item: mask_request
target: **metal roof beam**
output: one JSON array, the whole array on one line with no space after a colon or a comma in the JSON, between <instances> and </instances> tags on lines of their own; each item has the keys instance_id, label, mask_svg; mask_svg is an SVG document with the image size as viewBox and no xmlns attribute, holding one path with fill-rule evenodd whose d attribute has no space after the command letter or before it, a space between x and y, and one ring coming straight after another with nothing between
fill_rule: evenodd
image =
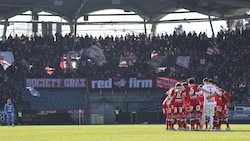
<instances>
[{"instance_id":1,"label":"metal roof beam","mask_svg":"<svg viewBox=\"0 0 250 141\"><path fill-rule=\"evenodd\" d=\"M189 4L187 4L183 2L177 2L178 6L182 8L188 9L193 11L197 11L199 13L212 16L220 17L224 17L224 13L220 13L213 10L210 10L209 7L205 8L199 7L200 6L196 6Z\"/></svg>"},{"instance_id":2,"label":"metal roof beam","mask_svg":"<svg viewBox=\"0 0 250 141\"><path fill-rule=\"evenodd\" d=\"M205 1L217 4L221 4L230 6L235 7L250 8L250 2L248 2L240 0L203 0Z\"/></svg>"},{"instance_id":3,"label":"metal roof beam","mask_svg":"<svg viewBox=\"0 0 250 141\"><path fill-rule=\"evenodd\" d=\"M19 7L18 9L10 10L12 11L7 13L1 14L1 17L0 18L9 18L14 16L20 13L22 13L29 10L33 10L34 8L38 8L44 5L44 4L48 4L50 1L50 3L53 1L49 0L39 0L39 1L32 5L30 5L26 7Z\"/></svg>"},{"instance_id":4,"label":"metal roof beam","mask_svg":"<svg viewBox=\"0 0 250 141\"><path fill-rule=\"evenodd\" d=\"M127 5L129 9L130 9L142 18L146 20L147 21L151 21L152 19L144 13L147 13L141 9L139 9L129 2L127 1L121 1L126 5Z\"/></svg>"}]
</instances>

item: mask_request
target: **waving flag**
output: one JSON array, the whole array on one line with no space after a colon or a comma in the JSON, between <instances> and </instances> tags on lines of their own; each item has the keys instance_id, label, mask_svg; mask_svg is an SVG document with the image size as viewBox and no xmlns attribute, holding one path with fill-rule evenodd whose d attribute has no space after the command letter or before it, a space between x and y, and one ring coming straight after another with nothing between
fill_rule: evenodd
<instances>
[{"instance_id":1,"label":"waving flag","mask_svg":"<svg viewBox=\"0 0 250 141\"><path fill-rule=\"evenodd\" d=\"M188 68L189 67L190 57L191 56L178 56L176 60L176 64L185 68Z\"/></svg>"},{"instance_id":2,"label":"waving flag","mask_svg":"<svg viewBox=\"0 0 250 141\"><path fill-rule=\"evenodd\" d=\"M0 52L0 63L2 66L5 71L9 66L11 66L14 61L14 57L12 52L8 51L4 52Z\"/></svg>"},{"instance_id":3,"label":"waving flag","mask_svg":"<svg viewBox=\"0 0 250 141\"><path fill-rule=\"evenodd\" d=\"M89 48L85 50L85 55L91 58L92 59L94 59L96 63L100 66L102 66L102 65L106 64L106 59L102 50L98 44L94 45L93 45Z\"/></svg>"},{"instance_id":4,"label":"waving flag","mask_svg":"<svg viewBox=\"0 0 250 141\"><path fill-rule=\"evenodd\" d=\"M54 73L55 69L55 68L47 66L44 68L46 72L50 75L52 75Z\"/></svg>"},{"instance_id":5,"label":"waving flag","mask_svg":"<svg viewBox=\"0 0 250 141\"><path fill-rule=\"evenodd\" d=\"M79 65L78 64L78 63L82 56L84 49L79 50L81 51L70 51L62 56L60 60L60 68L64 70L65 72L68 69L77 69ZM48 74L52 72L53 73L52 71L55 71L53 70L51 71L51 69L52 68L46 68L44 69L47 69L47 73L48 71L48 69L50 69L49 71L50 71Z\"/></svg>"},{"instance_id":6,"label":"waving flag","mask_svg":"<svg viewBox=\"0 0 250 141\"><path fill-rule=\"evenodd\" d=\"M167 57L165 56L156 56L147 61L147 65L148 64L154 68L157 68L161 66L161 65Z\"/></svg>"},{"instance_id":7,"label":"waving flag","mask_svg":"<svg viewBox=\"0 0 250 141\"><path fill-rule=\"evenodd\" d=\"M212 47L211 46L207 48L207 52L205 52L209 55L220 54L220 50L219 50L218 46Z\"/></svg>"},{"instance_id":8,"label":"waving flag","mask_svg":"<svg viewBox=\"0 0 250 141\"><path fill-rule=\"evenodd\" d=\"M151 58L152 58L159 55L157 51L153 50L151 54Z\"/></svg>"},{"instance_id":9,"label":"waving flag","mask_svg":"<svg viewBox=\"0 0 250 141\"><path fill-rule=\"evenodd\" d=\"M31 95L36 97L40 97L40 95L39 91L38 91L32 87L26 87L26 89L28 89L30 91Z\"/></svg>"}]
</instances>

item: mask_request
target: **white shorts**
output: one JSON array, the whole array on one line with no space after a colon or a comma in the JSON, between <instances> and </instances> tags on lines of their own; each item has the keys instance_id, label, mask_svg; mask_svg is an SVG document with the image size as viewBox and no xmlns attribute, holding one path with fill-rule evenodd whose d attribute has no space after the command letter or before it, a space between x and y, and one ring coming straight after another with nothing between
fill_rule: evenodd
<instances>
[{"instance_id":1,"label":"white shorts","mask_svg":"<svg viewBox=\"0 0 250 141\"><path fill-rule=\"evenodd\" d=\"M207 115L205 116L214 115L214 110L216 103L214 102L208 102L204 104L203 114Z\"/></svg>"}]
</instances>

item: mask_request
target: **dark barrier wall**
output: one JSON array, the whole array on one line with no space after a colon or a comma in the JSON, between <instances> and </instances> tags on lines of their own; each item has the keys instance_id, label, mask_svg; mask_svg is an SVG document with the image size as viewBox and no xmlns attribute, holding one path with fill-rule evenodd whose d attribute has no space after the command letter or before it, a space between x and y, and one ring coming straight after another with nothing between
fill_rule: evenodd
<instances>
[{"instance_id":1,"label":"dark barrier wall","mask_svg":"<svg viewBox=\"0 0 250 141\"><path fill-rule=\"evenodd\" d=\"M76 122L74 122L70 116L70 114L66 113L58 113L56 114L49 114L46 116L47 120L47 124L76 124Z\"/></svg>"},{"instance_id":2,"label":"dark barrier wall","mask_svg":"<svg viewBox=\"0 0 250 141\"><path fill-rule=\"evenodd\" d=\"M45 124L51 124L49 125L56 124L54 125L59 124L61 125L66 124L79 124L78 121L73 119L71 114L67 113L52 113L44 114L38 113L35 111L24 111L23 114L22 123L26 125ZM142 124L140 123L149 124L164 124L165 122L165 115L162 114L162 112L122 112L117 123L122 124ZM228 116L229 118L230 123L246 124L250 124L250 111L246 112L244 111L230 111ZM89 124L91 123L84 122L81 124ZM87 117L84 118L87 119Z\"/></svg>"},{"instance_id":3,"label":"dark barrier wall","mask_svg":"<svg viewBox=\"0 0 250 141\"><path fill-rule=\"evenodd\" d=\"M23 112L22 123L22 124L27 125L38 125L49 124L54 125L58 124L62 125L71 124L78 124L78 123L75 119L74 121L70 113L43 113L35 111L29 110Z\"/></svg>"},{"instance_id":4,"label":"dark barrier wall","mask_svg":"<svg viewBox=\"0 0 250 141\"><path fill-rule=\"evenodd\" d=\"M165 122L165 118L161 112L122 112L120 115L120 117L118 121L118 122L124 124L122 123L127 124L137 124L144 123L148 124L152 123L154 124L163 123Z\"/></svg>"},{"instance_id":5,"label":"dark barrier wall","mask_svg":"<svg viewBox=\"0 0 250 141\"><path fill-rule=\"evenodd\" d=\"M69 114L65 113L57 113L55 114L39 115L24 114L23 118L22 119L22 124L27 125L44 125L42 124L49 125L56 125L56 124L60 125L64 125L69 124L69 125L78 124L74 121L73 121Z\"/></svg>"}]
</instances>

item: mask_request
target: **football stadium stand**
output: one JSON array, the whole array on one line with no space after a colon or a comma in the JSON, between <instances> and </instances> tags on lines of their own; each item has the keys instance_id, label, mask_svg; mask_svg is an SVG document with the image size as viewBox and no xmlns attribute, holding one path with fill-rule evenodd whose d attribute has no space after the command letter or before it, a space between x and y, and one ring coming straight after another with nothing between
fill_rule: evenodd
<instances>
[{"instance_id":1,"label":"football stadium stand","mask_svg":"<svg viewBox=\"0 0 250 141\"><path fill-rule=\"evenodd\" d=\"M114 123L115 116L113 112L115 107L119 106L130 120L123 120L124 123L144 122L140 117L147 117L149 111L156 113L152 122L159 123L160 119L161 102L164 98L164 94L168 87L162 87L157 80L163 79L181 81L193 76L199 84L204 77L209 77L220 87L230 92L232 109L237 106L250 107L249 78L250 58L250 29L230 29L234 25L233 20L250 17L246 13L250 7L250 3L246 0L205 0L201 1L191 0L178 0L174 1L164 0L148 0L144 3L138 0L83 0L75 0L75 2L63 0L16 0L5 0L0 2L0 23L4 25L2 40L0 44L1 57L0 82L0 104L2 108L7 98L12 98L18 109L26 110L29 115L27 119L35 117L39 117L34 123L38 123L45 118L40 116L56 113L67 115L67 123L71 123L70 118L76 122L90 124L92 117L103 118L103 123ZM89 35L79 37L73 36L75 21L81 16L86 16L90 13L98 10L111 8L123 9L127 11L132 11L144 19L147 24L152 24L152 33L162 17L180 8L184 8L208 15L207 22L213 15L212 20L228 20L229 30L220 31L216 37L210 38L204 33L184 33L180 35L175 33L158 35L142 33L137 35L129 33L125 36L117 36L93 37ZM68 24L71 28L71 33L64 36L59 33L55 35L39 36L28 37L24 35L12 35L6 36L6 31L9 24L8 19L29 10L33 10L32 22L36 23L38 19L36 14L41 11L49 11L67 19ZM38 91L39 95L33 93L25 87L33 87ZM11 66L6 58L14 58ZM151 58L152 51L158 51L157 55ZM56 122L51 116L49 123ZM163 81L166 85L170 82ZM34 117L32 112L37 112ZM14 56L9 55L9 51Z\"/></svg>"}]
</instances>

